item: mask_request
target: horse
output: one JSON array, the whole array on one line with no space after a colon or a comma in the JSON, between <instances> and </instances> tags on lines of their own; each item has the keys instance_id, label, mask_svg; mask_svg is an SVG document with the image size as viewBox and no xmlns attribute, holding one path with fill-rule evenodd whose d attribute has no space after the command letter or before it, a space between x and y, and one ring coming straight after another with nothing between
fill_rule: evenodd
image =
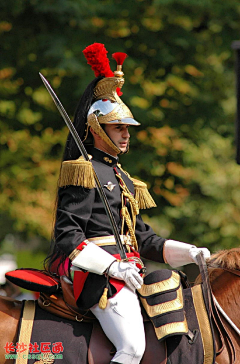
<instances>
[{"instance_id":1,"label":"horse","mask_svg":"<svg viewBox=\"0 0 240 364\"><path fill-rule=\"evenodd\" d=\"M240 302L239 298L240 286L240 248L235 248L228 250L224 250L214 254L210 258L207 263L209 276L215 305L220 308L219 315L219 319L212 322L214 331L215 343L217 354L216 359L217 364L235 364L240 363ZM14 359L5 359L5 348L6 342L12 343L16 343L19 323L23 302L5 297L0 297L0 363L5 364L14 364ZM196 279L195 284L199 283L199 279ZM80 321L77 325L81 325Z\"/></svg>"},{"instance_id":2,"label":"horse","mask_svg":"<svg viewBox=\"0 0 240 364\"><path fill-rule=\"evenodd\" d=\"M236 364L240 362L240 300L239 296L240 290L240 248L232 248L234 249L220 251L212 255L207 264L208 266L208 270L214 301L218 308L220 308L220 316L226 331L224 335L220 333L215 324L213 324L215 337L216 350L218 354L216 358L216 364L227 364L235 361ZM199 282L198 277L195 283Z\"/></svg>"}]
</instances>

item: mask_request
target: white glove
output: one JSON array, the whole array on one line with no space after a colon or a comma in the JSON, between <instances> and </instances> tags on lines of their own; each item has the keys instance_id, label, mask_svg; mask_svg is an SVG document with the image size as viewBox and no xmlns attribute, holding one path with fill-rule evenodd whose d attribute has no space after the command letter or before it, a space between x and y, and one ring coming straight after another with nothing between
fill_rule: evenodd
<instances>
[{"instance_id":1,"label":"white glove","mask_svg":"<svg viewBox=\"0 0 240 364\"><path fill-rule=\"evenodd\" d=\"M210 257L210 253L208 249L206 248L197 248L196 246L189 244L173 240L166 240L164 244L164 254L165 262L172 266L174 268L186 265L186 264L195 263L197 264L196 257L197 254L201 251L203 251L204 256L204 260Z\"/></svg>"},{"instance_id":2,"label":"white glove","mask_svg":"<svg viewBox=\"0 0 240 364\"><path fill-rule=\"evenodd\" d=\"M139 269L133 264L129 262L120 262L116 261L111 265L108 272L109 276L110 276L117 279L125 281L125 282L131 290L140 289L142 284L143 284L143 279L138 272L139 272Z\"/></svg>"},{"instance_id":3,"label":"white glove","mask_svg":"<svg viewBox=\"0 0 240 364\"><path fill-rule=\"evenodd\" d=\"M90 272L102 275L114 260L115 261L117 260L112 255L105 251L101 248L93 243L88 243L85 247L72 261L72 270L79 270L76 268L80 268Z\"/></svg>"},{"instance_id":4,"label":"white glove","mask_svg":"<svg viewBox=\"0 0 240 364\"><path fill-rule=\"evenodd\" d=\"M209 257L210 259L210 251L206 248L201 248L193 247L189 250L189 254L192 260L197 264L198 264L197 261L196 257L201 251L203 254L204 260L208 259Z\"/></svg>"}]
</instances>

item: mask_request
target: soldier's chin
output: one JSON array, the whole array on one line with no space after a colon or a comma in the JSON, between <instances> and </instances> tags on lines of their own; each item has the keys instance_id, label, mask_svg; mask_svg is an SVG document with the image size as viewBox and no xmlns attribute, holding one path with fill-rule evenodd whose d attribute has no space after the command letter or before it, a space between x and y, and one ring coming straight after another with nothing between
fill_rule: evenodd
<instances>
[{"instance_id":1,"label":"soldier's chin","mask_svg":"<svg viewBox=\"0 0 240 364\"><path fill-rule=\"evenodd\" d=\"M120 154L124 154L128 153L129 149L129 142L124 148L120 147L118 147L120 150L121 151Z\"/></svg>"}]
</instances>

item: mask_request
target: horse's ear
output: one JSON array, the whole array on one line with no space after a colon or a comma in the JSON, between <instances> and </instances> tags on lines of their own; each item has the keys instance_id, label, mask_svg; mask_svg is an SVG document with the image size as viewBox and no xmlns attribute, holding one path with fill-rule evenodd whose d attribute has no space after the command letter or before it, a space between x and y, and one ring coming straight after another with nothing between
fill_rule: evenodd
<instances>
[{"instance_id":1,"label":"horse's ear","mask_svg":"<svg viewBox=\"0 0 240 364\"><path fill-rule=\"evenodd\" d=\"M18 269L9 272L5 274L5 277L12 283L22 288L29 290L38 292L42 292L52 294L58 290L60 286L60 281L58 277L54 277L45 271L38 270L29 268L30 269Z\"/></svg>"}]
</instances>

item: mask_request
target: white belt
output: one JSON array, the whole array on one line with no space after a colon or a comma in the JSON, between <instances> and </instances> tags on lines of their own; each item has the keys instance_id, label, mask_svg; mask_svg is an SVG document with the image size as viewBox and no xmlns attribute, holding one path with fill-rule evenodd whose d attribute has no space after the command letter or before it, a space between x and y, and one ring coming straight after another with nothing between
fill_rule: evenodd
<instances>
[{"instance_id":1,"label":"white belt","mask_svg":"<svg viewBox=\"0 0 240 364\"><path fill-rule=\"evenodd\" d=\"M115 237L112 235L108 236L106 236L90 238L86 239L86 240L95 244L99 246L105 246L112 245L116 245ZM120 235L120 238L123 245L131 245L131 237L126 235Z\"/></svg>"}]
</instances>

